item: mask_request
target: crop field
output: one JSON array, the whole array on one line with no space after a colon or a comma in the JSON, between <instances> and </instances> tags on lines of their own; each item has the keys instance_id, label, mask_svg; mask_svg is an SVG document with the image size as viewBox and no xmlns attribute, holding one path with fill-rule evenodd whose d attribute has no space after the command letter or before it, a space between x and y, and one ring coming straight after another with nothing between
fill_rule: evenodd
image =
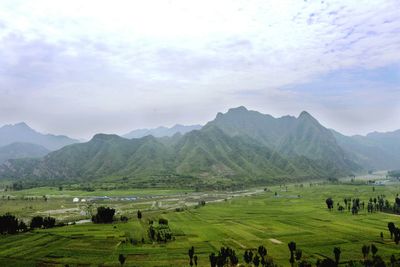
<instances>
[{"instance_id":1,"label":"crop field","mask_svg":"<svg viewBox=\"0 0 400 267\"><path fill-rule=\"evenodd\" d=\"M345 197L359 198L366 203L369 199L383 194L392 204L397 193L400 193L400 186L395 184L380 186L361 185L305 184L304 186L294 185L268 187L268 191L259 190L256 194L231 196L221 201L207 202L205 206L191 206L183 210L151 208L143 204L143 218L139 220L135 217L136 205L130 204L123 209L119 209L121 214L127 214L130 220L126 223L120 222L105 225L87 223L0 237L0 266L65 266L119 266L118 255L123 253L127 258L124 266L189 266L187 251L193 245L199 260L199 266L209 266L208 256L212 252L218 251L221 246L228 246L235 249L241 263L243 263L243 254L245 249L255 249L260 245L267 247L268 253L279 266L289 266L289 253L287 242L295 241L298 248L302 249L304 258L314 262L325 257L333 257L333 249L336 245L342 249L341 262L362 259L361 245L374 243L378 249L378 254L388 261L391 254L400 257L400 246L391 241L387 226L388 221L400 225L400 216L379 212L367 213L366 208L353 216L350 211L338 212L336 206L338 202L342 203ZM155 220L159 218L167 218L175 240L160 244L151 242L147 233L149 220ZM54 206L61 205L62 198L51 198L44 205ZM335 202L333 212L327 209L325 201L330 196ZM102 204L106 206L119 208L120 203L111 201ZM385 238L379 237L382 231ZM5 210L3 202L1 212Z\"/></svg>"}]
</instances>

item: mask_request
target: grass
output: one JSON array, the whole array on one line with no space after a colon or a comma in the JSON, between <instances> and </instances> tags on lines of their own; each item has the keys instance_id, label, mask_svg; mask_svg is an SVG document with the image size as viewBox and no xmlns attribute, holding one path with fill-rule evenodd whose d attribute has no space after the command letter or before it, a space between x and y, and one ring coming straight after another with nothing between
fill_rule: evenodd
<instances>
[{"instance_id":1,"label":"grass","mask_svg":"<svg viewBox=\"0 0 400 267\"><path fill-rule=\"evenodd\" d=\"M325 198L332 197L337 202L343 202L343 197L357 197L366 202L372 197L383 194L392 202L400 187L395 185L375 187L374 193L371 186L337 185L323 185L299 187L290 185L288 191L272 186L269 191L255 196L237 197L218 203L207 203L204 207L177 212L173 211L145 211L141 222L132 215L128 223L118 223L106 225L83 224L38 231L10 236L1 236L0 241L0 266L33 266L37 264L47 266L62 266L67 263L71 266L80 265L95 265L118 266L118 255L122 253L128 257L125 266L188 266L187 249L193 245L199 258L199 266L209 266L208 255L223 246L229 246L235 249L241 263L244 249L254 249L260 245L266 246L269 253L280 266L288 266L289 253L287 242L296 241L297 247L303 250L303 257L315 262L318 258L333 257L333 248L338 245L342 250L341 261L358 260L362 258L361 245L375 243L378 248L378 254L388 261L391 254L400 255L399 245L395 245L389 238L387 223L391 221L400 226L400 217L392 214L378 213L368 214L365 210L354 216L349 212L328 211L325 204ZM176 240L165 244L153 244L147 237L148 219L155 219L160 217L167 218ZM145 244L138 243L133 245L126 241L129 237L139 241L145 237ZM273 243L270 239L278 239L282 244ZM384 240L380 240L380 232L384 232ZM111 202L108 206L118 205Z\"/></svg>"}]
</instances>

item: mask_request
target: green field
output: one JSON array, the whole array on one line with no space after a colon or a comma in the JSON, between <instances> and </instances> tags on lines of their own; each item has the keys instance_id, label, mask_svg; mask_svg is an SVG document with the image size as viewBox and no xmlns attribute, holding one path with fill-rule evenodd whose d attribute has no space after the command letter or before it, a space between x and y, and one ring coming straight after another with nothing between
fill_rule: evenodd
<instances>
[{"instance_id":1,"label":"green field","mask_svg":"<svg viewBox=\"0 0 400 267\"><path fill-rule=\"evenodd\" d=\"M362 260L361 245L375 243L378 248L378 252L387 262L392 254L400 257L400 247L390 240L386 224L391 221L400 226L400 216L378 212L368 215L365 209L357 215L353 215L348 211L341 213L336 210L330 212L326 207L325 198L332 197L337 202L343 202L343 197L357 197L366 202L371 198L384 194L389 201L393 203L395 196L400 190L399 185L375 186L375 193L370 185L337 185L321 184L310 187L307 183L304 187L289 185L287 191L278 186L269 188L268 192L262 192L256 195L235 197L220 202L208 203L203 207L197 208L192 207L182 212L155 209L142 212L144 216L140 221L134 216L136 206L132 204L121 210L121 214L129 214L130 222L105 225L86 224L69 226L0 237L0 266L63 266L67 263L71 266L88 266L92 265L119 266L118 255L122 253L128 257L125 266L188 266L187 249L193 245L199 258L199 266L209 266L208 256L211 252L215 252L222 246L229 246L235 249L242 264L244 249L254 249L260 245L266 246L270 256L281 266L289 266L289 251L286 243L293 241L297 242L297 247L303 250L303 257L314 262L319 258L333 257L332 248L338 245L342 250L341 261ZM176 240L163 244L151 243L147 236L148 219L156 219L161 217L167 218ZM139 241L135 245L125 242L129 238ZM59 206L62 199L53 198L46 202L55 201ZM112 207L120 204L111 202L105 205ZM380 237L380 232L384 232L384 241ZM3 212L5 204L3 202L1 211ZM144 237L146 243L139 242Z\"/></svg>"}]
</instances>

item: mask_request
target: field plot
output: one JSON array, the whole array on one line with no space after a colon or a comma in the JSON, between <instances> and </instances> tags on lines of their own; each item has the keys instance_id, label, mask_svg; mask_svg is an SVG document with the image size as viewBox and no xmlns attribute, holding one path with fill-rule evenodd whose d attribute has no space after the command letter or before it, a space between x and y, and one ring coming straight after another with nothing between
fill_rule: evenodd
<instances>
[{"instance_id":1,"label":"field plot","mask_svg":"<svg viewBox=\"0 0 400 267\"><path fill-rule=\"evenodd\" d=\"M139 221L134 214L135 210L120 210L130 215L129 222L100 225L90 223L37 231L11 236L1 236L0 241L0 266L34 266L38 264L45 266L62 266L68 263L71 266L119 266L118 255L123 253L127 258L125 266L188 266L187 248L194 245L199 261L199 266L209 266L208 257L211 252L216 252L222 246L229 246L235 249L241 263L245 249L255 249L260 245L265 245L270 256L281 266L289 266L289 257L288 242L295 241L303 253L303 257L314 262L319 258L333 257L333 248L338 245L342 251L341 262L362 259L361 245L374 243L378 248L378 254L388 261L391 254L400 255L400 247L391 240L386 224L391 221L399 226L400 216L378 212L370 213L362 209L358 215L353 215L348 211L340 212L335 208L338 202L342 203L345 197L359 198L367 203L369 199L383 194L393 203L396 194L400 192L400 187L396 185L375 187L364 185L317 185L309 186L308 184L303 187L291 185L287 187L272 187L266 192L260 190L254 195L239 195L198 207L189 207L183 211L178 212L173 209L150 209L143 211L143 218ZM159 218L167 218L175 240L162 244L150 242L148 235L148 220L155 220ZM325 200L331 196L335 203L332 212L327 209ZM379 237L381 232L385 233L383 240ZM113 207L113 201L106 205Z\"/></svg>"}]
</instances>

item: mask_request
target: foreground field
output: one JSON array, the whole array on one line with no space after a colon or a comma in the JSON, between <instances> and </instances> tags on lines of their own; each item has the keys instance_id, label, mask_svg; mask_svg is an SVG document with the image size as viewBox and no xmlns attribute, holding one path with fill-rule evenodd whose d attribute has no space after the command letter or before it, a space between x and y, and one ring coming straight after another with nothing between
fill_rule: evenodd
<instances>
[{"instance_id":1,"label":"foreground field","mask_svg":"<svg viewBox=\"0 0 400 267\"><path fill-rule=\"evenodd\" d=\"M332 248L338 245L342 251L341 262L362 259L361 245L375 243L378 248L378 252L387 262L392 254L400 256L400 247L391 241L386 224L391 221L399 226L400 217L392 214L379 213L367 214L366 209L354 216L348 211L341 213L335 209L331 212L326 209L325 198L332 197L337 202L343 203L343 197L357 197L366 202L370 198L383 194L392 202L400 189L398 185L376 186L374 193L371 185L307 185L303 187L292 185L287 188L271 187L268 191L249 196L233 197L221 202L208 203L203 207L189 208L184 211L150 209L143 212L143 218L139 220L132 215L128 223L118 223L106 225L82 224L9 236L1 236L0 241L0 266L62 266L66 264L85 266L96 265L119 266L118 255L123 254L127 256L125 266L188 266L187 249L193 245L199 260L199 266L209 266L208 256L211 252L215 252L222 246L229 246L235 249L242 263L244 249L254 249L260 245L266 246L269 254L281 266L289 266L289 251L286 243L293 241L297 242L297 247L303 250L303 257L315 262L318 258L333 257ZM147 235L148 219L156 219L161 217L167 219L176 239L163 245L150 242ZM135 245L125 241L133 238ZM380 238L380 232L384 232L384 240ZM106 205L113 207L113 201ZM140 242L143 237L146 243Z\"/></svg>"}]
</instances>

